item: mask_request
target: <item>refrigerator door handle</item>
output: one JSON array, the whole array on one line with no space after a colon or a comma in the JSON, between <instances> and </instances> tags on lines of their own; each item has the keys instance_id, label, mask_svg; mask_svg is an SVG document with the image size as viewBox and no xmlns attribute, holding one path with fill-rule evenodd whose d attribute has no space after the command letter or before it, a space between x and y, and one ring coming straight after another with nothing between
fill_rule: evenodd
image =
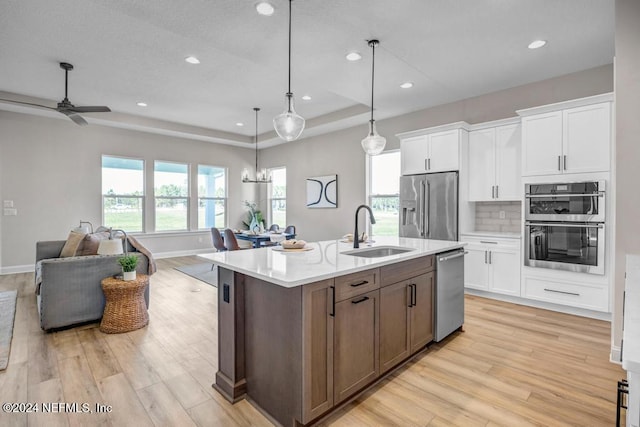
<instances>
[{"instance_id":1,"label":"refrigerator door handle","mask_svg":"<svg viewBox=\"0 0 640 427\"><path fill-rule=\"evenodd\" d=\"M425 205L426 195L426 185L425 181L420 181L421 187L420 192L420 196L421 200L419 202L419 207L424 210L426 209ZM419 219L418 217L419 225L419 230L420 236L424 237L425 235L424 212L419 212Z\"/></svg>"},{"instance_id":2,"label":"refrigerator door handle","mask_svg":"<svg viewBox=\"0 0 640 427\"><path fill-rule=\"evenodd\" d=\"M426 184L426 202L423 222L425 230L424 232L424 236L428 238L430 235L429 219L430 207L430 196L431 190L429 181L427 181Z\"/></svg>"}]
</instances>

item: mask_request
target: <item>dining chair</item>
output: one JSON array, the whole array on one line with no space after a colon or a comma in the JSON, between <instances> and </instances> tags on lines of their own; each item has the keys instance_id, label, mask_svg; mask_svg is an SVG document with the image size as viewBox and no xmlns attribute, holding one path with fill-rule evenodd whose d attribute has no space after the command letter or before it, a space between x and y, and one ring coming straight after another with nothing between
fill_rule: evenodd
<instances>
[{"instance_id":1,"label":"dining chair","mask_svg":"<svg viewBox=\"0 0 640 427\"><path fill-rule=\"evenodd\" d=\"M286 227L284 233L287 234L296 234L296 230L295 226L291 225L290 225Z\"/></svg>"},{"instance_id":2,"label":"dining chair","mask_svg":"<svg viewBox=\"0 0 640 427\"><path fill-rule=\"evenodd\" d=\"M218 228L212 227L211 230L212 240L214 248L218 251L226 251L227 249L225 246L224 240Z\"/></svg>"},{"instance_id":3,"label":"dining chair","mask_svg":"<svg viewBox=\"0 0 640 427\"><path fill-rule=\"evenodd\" d=\"M239 245L235 235L232 229L228 228L224 230L224 243L226 250L232 251L242 249Z\"/></svg>"},{"instance_id":4,"label":"dining chair","mask_svg":"<svg viewBox=\"0 0 640 427\"><path fill-rule=\"evenodd\" d=\"M272 224L269 229L269 231L277 232L280 229L278 224Z\"/></svg>"}]
</instances>

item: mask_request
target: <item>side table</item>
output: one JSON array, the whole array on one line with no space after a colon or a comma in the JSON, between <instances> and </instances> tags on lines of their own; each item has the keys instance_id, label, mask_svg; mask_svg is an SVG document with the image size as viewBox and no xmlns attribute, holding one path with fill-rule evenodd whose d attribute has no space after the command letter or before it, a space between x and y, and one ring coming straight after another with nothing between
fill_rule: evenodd
<instances>
[{"instance_id":1,"label":"side table","mask_svg":"<svg viewBox=\"0 0 640 427\"><path fill-rule=\"evenodd\" d=\"M138 273L136 279L131 281L126 281L112 277L105 278L101 282L106 301L103 316L100 325L100 330L105 333L118 333L127 332L142 328L148 324L149 320L147 309L144 297L144 292L149 283L149 279L148 275Z\"/></svg>"}]
</instances>

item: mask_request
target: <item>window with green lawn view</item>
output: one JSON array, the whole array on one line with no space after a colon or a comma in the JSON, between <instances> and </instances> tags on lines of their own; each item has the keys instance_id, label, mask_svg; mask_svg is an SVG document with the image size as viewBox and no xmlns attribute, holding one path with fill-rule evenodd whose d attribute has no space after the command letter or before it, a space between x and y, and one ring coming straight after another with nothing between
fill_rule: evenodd
<instances>
[{"instance_id":1,"label":"window with green lawn view","mask_svg":"<svg viewBox=\"0 0 640 427\"><path fill-rule=\"evenodd\" d=\"M215 227L222 229L226 227L226 169L221 167L198 165L198 228L202 229Z\"/></svg>"},{"instance_id":2,"label":"window with green lawn view","mask_svg":"<svg viewBox=\"0 0 640 427\"><path fill-rule=\"evenodd\" d=\"M269 170L272 177L272 182L270 185L270 190L269 197L270 201L269 205L270 213L269 211L270 224L266 225L277 224L282 230L287 226L286 217L286 168L275 168Z\"/></svg>"},{"instance_id":3,"label":"window with green lawn view","mask_svg":"<svg viewBox=\"0 0 640 427\"><path fill-rule=\"evenodd\" d=\"M123 229L129 232L143 232L144 204L144 160L107 156L102 156L102 184L103 206L103 224L110 227Z\"/></svg>"},{"instance_id":4,"label":"window with green lawn view","mask_svg":"<svg viewBox=\"0 0 640 427\"><path fill-rule=\"evenodd\" d=\"M399 209L399 189L400 167L400 151L389 151L370 157L369 178L369 204L373 211L376 222L372 227L371 231L373 236L398 236L399 232L399 221L398 217Z\"/></svg>"},{"instance_id":5,"label":"window with green lawn view","mask_svg":"<svg viewBox=\"0 0 640 427\"><path fill-rule=\"evenodd\" d=\"M155 207L155 231L171 231L188 230L189 184L189 173L187 164L158 161L154 163L154 185Z\"/></svg>"}]
</instances>

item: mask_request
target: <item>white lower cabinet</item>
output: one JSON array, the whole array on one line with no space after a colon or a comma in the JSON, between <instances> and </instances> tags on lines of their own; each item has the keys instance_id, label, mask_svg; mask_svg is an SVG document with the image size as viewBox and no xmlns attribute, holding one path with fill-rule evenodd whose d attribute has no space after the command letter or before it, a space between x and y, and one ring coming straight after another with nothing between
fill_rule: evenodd
<instances>
[{"instance_id":1,"label":"white lower cabinet","mask_svg":"<svg viewBox=\"0 0 640 427\"><path fill-rule=\"evenodd\" d=\"M514 296L520 296L520 239L506 238L488 238L465 235L461 235L461 241L469 243L465 249L469 252L465 257L465 287L496 293Z\"/></svg>"},{"instance_id":2,"label":"white lower cabinet","mask_svg":"<svg viewBox=\"0 0 640 427\"><path fill-rule=\"evenodd\" d=\"M569 280L555 279L548 277L539 277L533 276L528 274L523 276L522 291L522 296L530 299L602 312L609 312L609 287L605 284L578 282L573 282Z\"/></svg>"}]
</instances>

